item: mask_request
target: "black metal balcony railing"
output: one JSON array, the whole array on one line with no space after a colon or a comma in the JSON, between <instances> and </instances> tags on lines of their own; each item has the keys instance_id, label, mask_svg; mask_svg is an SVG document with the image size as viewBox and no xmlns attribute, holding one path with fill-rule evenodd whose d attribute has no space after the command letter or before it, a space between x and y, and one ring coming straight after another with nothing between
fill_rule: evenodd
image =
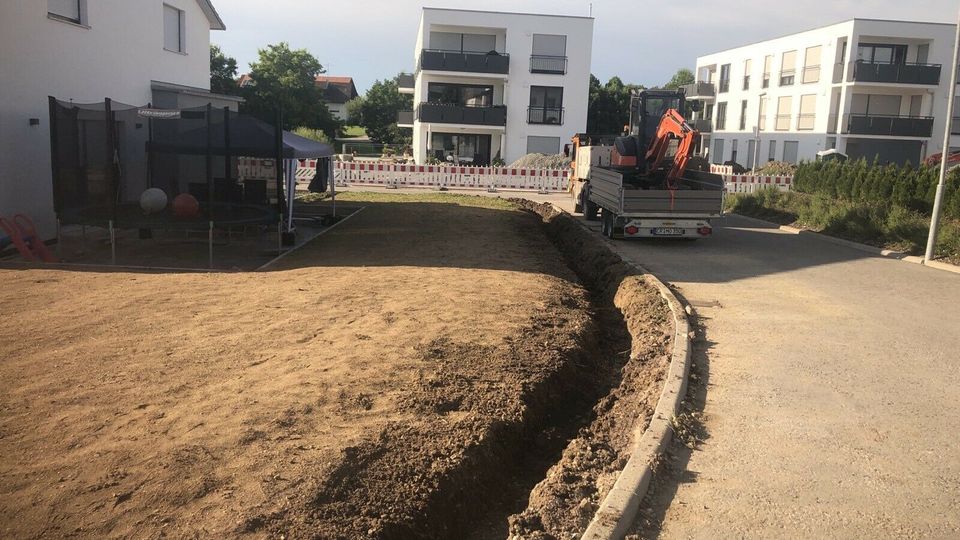
<instances>
[{"instance_id":1,"label":"black metal balcony railing","mask_svg":"<svg viewBox=\"0 0 960 540\"><path fill-rule=\"evenodd\" d=\"M725 93L729 91L729 87L730 81L729 79L723 79L719 80L718 88L718 92L721 93Z\"/></svg>"},{"instance_id":2,"label":"black metal balcony railing","mask_svg":"<svg viewBox=\"0 0 960 540\"><path fill-rule=\"evenodd\" d=\"M506 106L473 106L424 102L417 107L415 116L418 121L422 122L477 125L506 126Z\"/></svg>"},{"instance_id":3,"label":"black metal balcony railing","mask_svg":"<svg viewBox=\"0 0 960 540\"><path fill-rule=\"evenodd\" d=\"M751 76L747 75L743 77L743 84L742 89L745 90L749 90L750 86L750 77Z\"/></svg>"},{"instance_id":4,"label":"black metal balcony railing","mask_svg":"<svg viewBox=\"0 0 960 540\"><path fill-rule=\"evenodd\" d=\"M412 125L414 120L414 111L411 110L407 111L398 111L397 116L397 125Z\"/></svg>"},{"instance_id":5,"label":"black metal balcony railing","mask_svg":"<svg viewBox=\"0 0 960 540\"><path fill-rule=\"evenodd\" d=\"M790 69L786 70L782 70L780 73L780 77L779 86L792 86L795 82L795 75L796 73L794 69Z\"/></svg>"},{"instance_id":6,"label":"black metal balcony railing","mask_svg":"<svg viewBox=\"0 0 960 540\"><path fill-rule=\"evenodd\" d=\"M567 56L532 55L530 58L530 73L553 74L566 74L567 70Z\"/></svg>"},{"instance_id":7,"label":"black metal balcony railing","mask_svg":"<svg viewBox=\"0 0 960 540\"><path fill-rule=\"evenodd\" d=\"M802 113L798 115L797 130L802 131L808 131L814 129L816 115L812 113Z\"/></svg>"},{"instance_id":8,"label":"black metal balcony railing","mask_svg":"<svg viewBox=\"0 0 960 540\"><path fill-rule=\"evenodd\" d=\"M705 82L696 82L696 83L685 85L682 87L687 98L707 97L711 97L715 96L715 88L713 83Z\"/></svg>"},{"instance_id":9,"label":"black metal balcony railing","mask_svg":"<svg viewBox=\"0 0 960 540\"><path fill-rule=\"evenodd\" d=\"M413 90L415 86L415 79L414 75L402 73L398 77L398 89L402 91L405 90Z\"/></svg>"},{"instance_id":10,"label":"black metal balcony railing","mask_svg":"<svg viewBox=\"0 0 960 540\"><path fill-rule=\"evenodd\" d=\"M418 70L430 70L464 72L499 74L509 74L509 54L492 52L487 53L454 51L430 49L423 49L418 64Z\"/></svg>"},{"instance_id":11,"label":"black metal balcony railing","mask_svg":"<svg viewBox=\"0 0 960 540\"><path fill-rule=\"evenodd\" d=\"M917 137L931 137L933 128L933 117L918 117L887 115L868 115L848 114L846 120L844 133L849 134Z\"/></svg>"},{"instance_id":12,"label":"black metal balcony railing","mask_svg":"<svg viewBox=\"0 0 960 540\"><path fill-rule=\"evenodd\" d=\"M528 124L540 124L563 125L564 108L560 107L540 107L530 106L528 109Z\"/></svg>"},{"instance_id":13,"label":"black metal balcony railing","mask_svg":"<svg viewBox=\"0 0 960 540\"><path fill-rule=\"evenodd\" d=\"M932 85L938 85L940 80L941 64L904 63L900 64L872 63L858 61L853 63L851 72L852 81L863 82Z\"/></svg>"}]
</instances>

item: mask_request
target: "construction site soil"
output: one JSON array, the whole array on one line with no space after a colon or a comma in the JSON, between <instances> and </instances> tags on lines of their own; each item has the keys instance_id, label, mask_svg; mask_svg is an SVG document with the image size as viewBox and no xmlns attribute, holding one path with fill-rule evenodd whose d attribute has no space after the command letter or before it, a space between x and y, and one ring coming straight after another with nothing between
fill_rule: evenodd
<instances>
[{"instance_id":1,"label":"construction site soil","mask_svg":"<svg viewBox=\"0 0 960 540\"><path fill-rule=\"evenodd\" d=\"M654 289L570 218L547 207L487 198L353 195L364 210L263 272L202 274L25 269L0 271L0 302L16 319L0 328L0 537L158 537L418 538L483 537L567 538L583 530L622 466L635 422L645 422L658 397L671 343L669 313Z\"/></svg>"}]
</instances>

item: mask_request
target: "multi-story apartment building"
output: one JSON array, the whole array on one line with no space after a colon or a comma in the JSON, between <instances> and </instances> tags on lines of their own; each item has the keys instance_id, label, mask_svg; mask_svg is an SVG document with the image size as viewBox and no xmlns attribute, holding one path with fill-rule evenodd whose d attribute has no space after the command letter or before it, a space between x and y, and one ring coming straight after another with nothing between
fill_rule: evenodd
<instances>
[{"instance_id":1,"label":"multi-story apartment building","mask_svg":"<svg viewBox=\"0 0 960 540\"><path fill-rule=\"evenodd\" d=\"M209 48L211 31L226 29L210 0L33 0L0 2L0 68L5 80L0 105L0 217L23 212L31 217L44 237L52 237L56 231L51 173L48 95L78 103L102 102L105 97L133 106L149 104L166 108L200 106L209 103L236 109L240 98L210 94Z\"/></svg>"},{"instance_id":2,"label":"multi-story apartment building","mask_svg":"<svg viewBox=\"0 0 960 540\"><path fill-rule=\"evenodd\" d=\"M580 17L423 8L415 48L416 73L400 78L400 92L413 94L414 110L402 112L397 120L400 126L413 128L413 153L418 164L432 158L463 163L489 164L498 157L508 163L530 152L556 154L573 134L586 129L593 26L593 18Z\"/></svg>"},{"instance_id":3,"label":"multi-story apartment building","mask_svg":"<svg viewBox=\"0 0 960 540\"><path fill-rule=\"evenodd\" d=\"M914 162L941 150L946 115L955 26L950 24L864 19L852 20L700 57L696 65L697 83L687 87L687 98L700 101L703 109L694 116L693 122L703 133L701 151L714 163L734 161L747 167L772 160L795 161L815 159L818 150L835 149L853 158L879 159L883 162ZM950 121L956 133L960 133L960 123ZM960 146L960 135L956 135L950 144Z\"/></svg>"}]
</instances>

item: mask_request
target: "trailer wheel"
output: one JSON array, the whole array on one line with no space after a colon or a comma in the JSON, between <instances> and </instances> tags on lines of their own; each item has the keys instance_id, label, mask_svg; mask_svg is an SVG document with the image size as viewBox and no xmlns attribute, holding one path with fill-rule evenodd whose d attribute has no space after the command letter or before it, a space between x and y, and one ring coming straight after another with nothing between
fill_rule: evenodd
<instances>
[{"instance_id":1,"label":"trailer wheel","mask_svg":"<svg viewBox=\"0 0 960 540\"><path fill-rule=\"evenodd\" d=\"M600 209L597 205L588 199L584 201L583 205L584 207L584 218L589 221L596 221L598 218L598 213Z\"/></svg>"},{"instance_id":2,"label":"trailer wheel","mask_svg":"<svg viewBox=\"0 0 960 540\"><path fill-rule=\"evenodd\" d=\"M583 213L583 204L579 202L575 202L574 207L574 213Z\"/></svg>"},{"instance_id":3,"label":"trailer wheel","mask_svg":"<svg viewBox=\"0 0 960 540\"><path fill-rule=\"evenodd\" d=\"M613 237L613 231L614 227L615 217L613 213L605 209L603 209L601 213L601 234L606 237L612 239Z\"/></svg>"}]
</instances>

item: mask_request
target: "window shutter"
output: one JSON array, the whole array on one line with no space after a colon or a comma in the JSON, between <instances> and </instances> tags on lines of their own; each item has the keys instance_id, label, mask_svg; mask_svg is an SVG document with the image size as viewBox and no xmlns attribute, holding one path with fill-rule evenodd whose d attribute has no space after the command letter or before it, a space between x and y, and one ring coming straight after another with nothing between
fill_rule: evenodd
<instances>
[{"instance_id":1,"label":"window shutter","mask_svg":"<svg viewBox=\"0 0 960 540\"><path fill-rule=\"evenodd\" d=\"M533 34L533 48L532 55L555 56L566 56L566 35L561 35Z\"/></svg>"},{"instance_id":2,"label":"window shutter","mask_svg":"<svg viewBox=\"0 0 960 540\"><path fill-rule=\"evenodd\" d=\"M180 10L164 4L164 48L171 51L182 52L181 43L181 19Z\"/></svg>"}]
</instances>

